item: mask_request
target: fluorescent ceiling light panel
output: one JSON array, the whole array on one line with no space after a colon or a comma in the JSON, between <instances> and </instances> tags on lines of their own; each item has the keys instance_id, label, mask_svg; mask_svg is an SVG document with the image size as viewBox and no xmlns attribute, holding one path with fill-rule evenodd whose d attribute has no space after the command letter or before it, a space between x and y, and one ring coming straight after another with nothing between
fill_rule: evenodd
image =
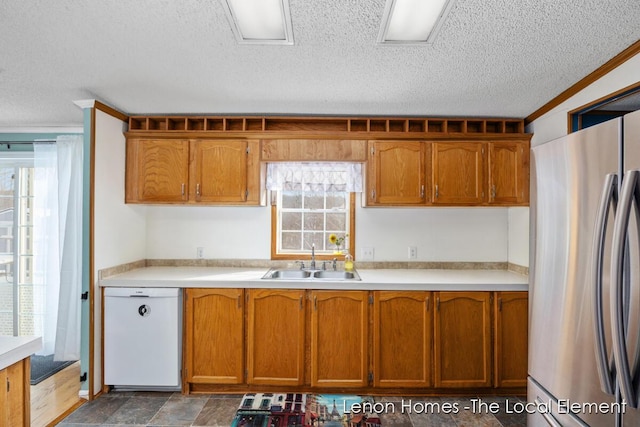
<instances>
[{"instance_id":1,"label":"fluorescent ceiling light panel","mask_svg":"<svg viewBox=\"0 0 640 427\"><path fill-rule=\"evenodd\" d=\"M432 43L446 15L455 0L387 0L378 39L378 43L391 44L421 44Z\"/></svg>"},{"instance_id":2,"label":"fluorescent ceiling light panel","mask_svg":"<svg viewBox=\"0 0 640 427\"><path fill-rule=\"evenodd\" d=\"M225 10L231 23L232 29L239 43L276 44L293 44L291 19L288 0L224 0Z\"/></svg>"}]
</instances>

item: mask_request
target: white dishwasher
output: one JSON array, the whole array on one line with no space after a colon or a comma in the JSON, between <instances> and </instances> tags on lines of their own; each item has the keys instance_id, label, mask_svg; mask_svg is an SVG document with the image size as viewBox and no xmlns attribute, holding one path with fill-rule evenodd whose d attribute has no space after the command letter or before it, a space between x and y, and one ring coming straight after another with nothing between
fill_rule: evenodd
<instances>
[{"instance_id":1,"label":"white dishwasher","mask_svg":"<svg viewBox=\"0 0 640 427\"><path fill-rule=\"evenodd\" d=\"M125 288L109 287L104 289L104 374L105 384L121 389L142 390L178 390L181 386L181 325L182 303L181 290L174 288Z\"/></svg>"}]
</instances>

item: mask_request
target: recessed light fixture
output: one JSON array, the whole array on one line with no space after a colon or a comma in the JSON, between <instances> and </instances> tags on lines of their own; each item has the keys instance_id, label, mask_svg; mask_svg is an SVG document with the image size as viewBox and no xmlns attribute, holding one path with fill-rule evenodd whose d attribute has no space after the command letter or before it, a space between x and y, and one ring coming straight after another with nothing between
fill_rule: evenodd
<instances>
[{"instance_id":1,"label":"recessed light fixture","mask_svg":"<svg viewBox=\"0 0 640 427\"><path fill-rule=\"evenodd\" d=\"M455 0L387 0L377 43L386 44L428 44L432 43L443 21Z\"/></svg>"},{"instance_id":2,"label":"recessed light fixture","mask_svg":"<svg viewBox=\"0 0 640 427\"><path fill-rule=\"evenodd\" d=\"M289 4L289 0L224 0L225 10L238 43L267 44L293 44L293 36Z\"/></svg>"}]
</instances>

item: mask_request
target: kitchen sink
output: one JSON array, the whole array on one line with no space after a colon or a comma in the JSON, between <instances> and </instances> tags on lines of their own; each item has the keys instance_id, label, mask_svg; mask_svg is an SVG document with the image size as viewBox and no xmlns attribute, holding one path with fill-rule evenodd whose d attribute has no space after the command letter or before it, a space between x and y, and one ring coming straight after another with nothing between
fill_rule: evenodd
<instances>
[{"instance_id":1,"label":"kitchen sink","mask_svg":"<svg viewBox=\"0 0 640 427\"><path fill-rule=\"evenodd\" d=\"M317 279L345 280L361 280L359 276L355 271L342 271L324 270L314 271L313 277Z\"/></svg>"},{"instance_id":2,"label":"kitchen sink","mask_svg":"<svg viewBox=\"0 0 640 427\"><path fill-rule=\"evenodd\" d=\"M312 272L307 270L293 269L275 270L271 269L261 278L266 279L306 279L311 278Z\"/></svg>"},{"instance_id":3,"label":"kitchen sink","mask_svg":"<svg viewBox=\"0 0 640 427\"><path fill-rule=\"evenodd\" d=\"M290 269L270 269L261 279L282 280L314 280L337 281L347 281L362 280L356 271L324 270L312 270Z\"/></svg>"}]
</instances>

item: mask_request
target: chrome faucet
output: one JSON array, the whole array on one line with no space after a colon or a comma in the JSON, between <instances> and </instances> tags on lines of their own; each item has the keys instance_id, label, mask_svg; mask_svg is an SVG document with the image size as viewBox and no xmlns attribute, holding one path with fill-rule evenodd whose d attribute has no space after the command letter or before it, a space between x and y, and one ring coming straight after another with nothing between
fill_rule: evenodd
<instances>
[{"instance_id":1,"label":"chrome faucet","mask_svg":"<svg viewBox=\"0 0 640 427\"><path fill-rule=\"evenodd\" d=\"M316 269L315 252L315 243L312 243L311 254L311 259L310 268L311 270L315 270Z\"/></svg>"}]
</instances>

